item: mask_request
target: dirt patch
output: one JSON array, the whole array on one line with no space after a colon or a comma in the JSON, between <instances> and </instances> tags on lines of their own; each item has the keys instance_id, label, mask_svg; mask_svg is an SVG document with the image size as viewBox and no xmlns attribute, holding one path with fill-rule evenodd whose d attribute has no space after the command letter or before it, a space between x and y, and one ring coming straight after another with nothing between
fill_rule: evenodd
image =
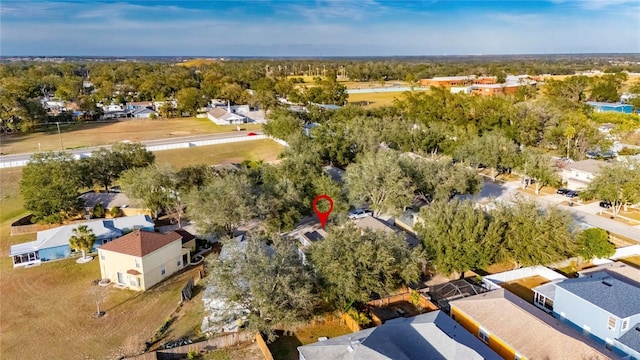
<instances>
[{"instance_id":1,"label":"dirt patch","mask_svg":"<svg viewBox=\"0 0 640 360\"><path fill-rule=\"evenodd\" d=\"M534 297L534 293L531 289L538 286L549 282L549 280L539 275L534 276L528 277L509 282L503 283L502 282L501 286L515 294L521 298L533 303Z\"/></svg>"}]
</instances>

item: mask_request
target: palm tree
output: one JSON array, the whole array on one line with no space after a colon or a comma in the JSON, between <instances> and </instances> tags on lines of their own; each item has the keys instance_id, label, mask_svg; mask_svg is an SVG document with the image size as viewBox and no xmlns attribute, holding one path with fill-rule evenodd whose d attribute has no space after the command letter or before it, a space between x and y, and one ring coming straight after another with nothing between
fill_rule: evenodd
<instances>
[{"instance_id":1,"label":"palm tree","mask_svg":"<svg viewBox=\"0 0 640 360\"><path fill-rule=\"evenodd\" d=\"M73 234L69 240L70 246L73 249L82 251L82 259L86 259L86 251L91 250L96 240L96 237L91 229L90 229L85 225L81 225L76 228L72 230Z\"/></svg>"}]
</instances>

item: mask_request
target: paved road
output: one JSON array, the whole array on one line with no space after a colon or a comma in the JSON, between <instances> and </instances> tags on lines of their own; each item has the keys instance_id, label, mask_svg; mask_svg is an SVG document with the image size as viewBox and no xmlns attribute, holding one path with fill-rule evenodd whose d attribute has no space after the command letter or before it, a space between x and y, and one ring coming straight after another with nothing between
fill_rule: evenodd
<instances>
[{"instance_id":1,"label":"paved road","mask_svg":"<svg viewBox=\"0 0 640 360\"><path fill-rule=\"evenodd\" d=\"M180 137L142 141L142 143L148 146L168 145L188 142L224 139L246 136L249 132L260 134L263 132L255 130L256 131L240 131L203 135ZM0 156L0 163L26 160L30 159L33 153L21 153L23 154L4 155ZM78 155L85 153L87 153L100 148L105 148L109 149L112 145L103 145L100 146L68 150L71 154Z\"/></svg>"},{"instance_id":2,"label":"paved road","mask_svg":"<svg viewBox=\"0 0 640 360\"><path fill-rule=\"evenodd\" d=\"M568 199L561 195L547 195L535 197L527 193L516 191L521 185L519 181L503 183L497 182L485 181L480 194L474 198L480 201L492 199L511 201L518 197L526 197L534 199L541 204L547 204L556 205L561 209L569 211L577 221L606 230L611 233L617 234L633 240L640 243L640 225L636 226L632 226L604 217L596 215L602 210L597 202L589 204L576 204L572 207L560 204Z\"/></svg>"}]
</instances>

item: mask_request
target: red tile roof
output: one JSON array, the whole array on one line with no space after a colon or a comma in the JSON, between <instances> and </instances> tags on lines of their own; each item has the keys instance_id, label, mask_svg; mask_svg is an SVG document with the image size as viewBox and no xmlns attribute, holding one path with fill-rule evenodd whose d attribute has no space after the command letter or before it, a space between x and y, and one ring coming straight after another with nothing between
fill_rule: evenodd
<instances>
[{"instance_id":1,"label":"red tile roof","mask_svg":"<svg viewBox=\"0 0 640 360\"><path fill-rule=\"evenodd\" d=\"M138 271L134 269L129 269L128 271L127 269L127 274L134 275L138 275L142 274Z\"/></svg>"},{"instance_id":2,"label":"red tile roof","mask_svg":"<svg viewBox=\"0 0 640 360\"><path fill-rule=\"evenodd\" d=\"M177 240L181 240L181 235L175 232L164 234L157 233L140 230L137 230L101 246L100 249L106 250L139 257L143 257Z\"/></svg>"},{"instance_id":3,"label":"red tile roof","mask_svg":"<svg viewBox=\"0 0 640 360\"><path fill-rule=\"evenodd\" d=\"M196 238L194 235L183 229L178 229L173 231L175 233L176 233L182 237L182 242L183 244L192 240Z\"/></svg>"}]
</instances>

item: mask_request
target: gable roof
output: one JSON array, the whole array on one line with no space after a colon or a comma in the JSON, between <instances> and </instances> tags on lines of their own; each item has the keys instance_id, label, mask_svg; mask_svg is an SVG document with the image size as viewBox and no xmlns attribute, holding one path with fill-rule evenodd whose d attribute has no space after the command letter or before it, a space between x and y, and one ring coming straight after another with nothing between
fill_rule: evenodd
<instances>
[{"instance_id":1,"label":"gable roof","mask_svg":"<svg viewBox=\"0 0 640 360\"><path fill-rule=\"evenodd\" d=\"M69 244L69 238L73 235L72 231L79 226L85 225L91 230L98 240L106 238L115 238L121 236L124 232L140 228L153 228L154 224L147 215L135 215L137 216L122 217L111 219L102 219L66 225L38 232L36 241L11 246L10 255L15 255L33 251L67 245Z\"/></svg>"},{"instance_id":2,"label":"gable roof","mask_svg":"<svg viewBox=\"0 0 640 360\"><path fill-rule=\"evenodd\" d=\"M631 283L612 276L605 271L598 271L583 277L572 279L568 279L557 284L557 286L602 309L620 318L625 318L633 315L640 314L640 288Z\"/></svg>"},{"instance_id":3,"label":"gable roof","mask_svg":"<svg viewBox=\"0 0 640 360\"><path fill-rule=\"evenodd\" d=\"M150 254L155 251L176 241L181 240L181 236L175 232L171 232L166 234L162 234L148 231L137 230L101 246L99 250L105 250L138 257L143 257Z\"/></svg>"},{"instance_id":4,"label":"gable roof","mask_svg":"<svg viewBox=\"0 0 640 360\"><path fill-rule=\"evenodd\" d=\"M494 336L499 338L523 356L530 359L608 359L610 358L590 345L588 340L556 319L505 289L499 289L485 293L450 302L451 308L456 308L472 319Z\"/></svg>"},{"instance_id":5,"label":"gable roof","mask_svg":"<svg viewBox=\"0 0 640 360\"><path fill-rule=\"evenodd\" d=\"M623 335L616 340L621 343L634 350L640 352L640 323L637 323L632 327Z\"/></svg>"},{"instance_id":6,"label":"gable roof","mask_svg":"<svg viewBox=\"0 0 640 360\"><path fill-rule=\"evenodd\" d=\"M361 360L394 359L423 359L427 360L462 359L472 360L477 359L502 359L498 355L441 311L437 311L408 318L400 318L388 321L377 327L303 346L297 348L305 360L328 359Z\"/></svg>"},{"instance_id":7,"label":"gable roof","mask_svg":"<svg viewBox=\"0 0 640 360\"><path fill-rule=\"evenodd\" d=\"M208 112L208 114L215 118L219 120L225 120L244 119L245 117L241 115L235 113L229 112L225 108L221 107L216 107Z\"/></svg>"},{"instance_id":8,"label":"gable roof","mask_svg":"<svg viewBox=\"0 0 640 360\"><path fill-rule=\"evenodd\" d=\"M195 236L189 232L183 229L177 229L172 232L176 233L182 237L182 242L183 244L197 238Z\"/></svg>"}]
</instances>

